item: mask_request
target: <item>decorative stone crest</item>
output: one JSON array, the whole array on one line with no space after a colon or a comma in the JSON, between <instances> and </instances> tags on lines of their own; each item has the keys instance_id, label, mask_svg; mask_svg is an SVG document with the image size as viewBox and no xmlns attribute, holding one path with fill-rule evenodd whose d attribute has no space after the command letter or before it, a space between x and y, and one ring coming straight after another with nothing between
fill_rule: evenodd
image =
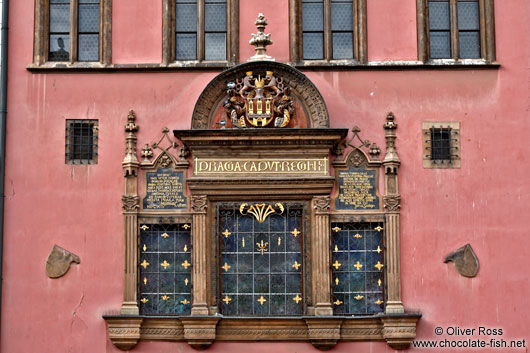
<instances>
[{"instance_id":1,"label":"decorative stone crest","mask_svg":"<svg viewBox=\"0 0 530 353\"><path fill-rule=\"evenodd\" d=\"M479 264L478 259L475 254L470 244L466 244L466 245L462 247L447 255L444 260L444 263L453 262L457 270L462 276L474 278L477 274L479 269Z\"/></svg>"},{"instance_id":2,"label":"decorative stone crest","mask_svg":"<svg viewBox=\"0 0 530 353\"><path fill-rule=\"evenodd\" d=\"M264 127L269 126L272 121L274 126L279 128L288 127L292 116L295 110L293 101L290 95L290 88L284 84L283 78L275 76L272 71L265 71L262 77L261 73L257 75L252 71L247 71L245 77L227 84L227 90L228 98L223 102L223 107L228 119L234 128L259 127Z\"/></svg>"},{"instance_id":3,"label":"decorative stone crest","mask_svg":"<svg viewBox=\"0 0 530 353\"><path fill-rule=\"evenodd\" d=\"M47 259L46 264L46 274L51 278L57 278L61 277L67 273L72 263L80 264L80 260L78 256L62 248L55 244Z\"/></svg>"},{"instance_id":4,"label":"decorative stone crest","mask_svg":"<svg viewBox=\"0 0 530 353\"><path fill-rule=\"evenodd\" d=\"M268 23L263 13L259 13L255 23L259 33L252 34L252 39L249 41L250 45L254 45L256 53L255 55L248 59L248 61L254 61L267 60L274 61L275 59L271 57L266 54L266 46L273 44L270 34L265 34L264 32L266 27Z\"/></svg>"}]
</instances>

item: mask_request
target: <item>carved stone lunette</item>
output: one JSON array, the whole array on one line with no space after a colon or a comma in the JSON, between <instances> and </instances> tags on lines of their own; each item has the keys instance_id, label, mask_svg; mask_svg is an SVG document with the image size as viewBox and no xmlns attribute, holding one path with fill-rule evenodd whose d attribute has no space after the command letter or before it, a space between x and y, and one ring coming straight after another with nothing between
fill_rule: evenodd
<instances>
[{"instance_id":1,"label":"carved stone lunette","mask_svg":"<svg viewBox=\"0 0 530 353\"><path fill-rule=\"evenodd\" d=\"M208 315L207 294L207 278L209 266L207 253L208 255L207 227L206 223L207 207L208 203L206 195L192 195L191 200L191 205L193 213L192 241L194 245L192 249L193 263L192 271L193 285L192 293L193 301L191 311L191 316L202 315Z\"/></svg>"},{"instance_id":2,"label":"carved stone lunette","mask_svg":"<svg viewBox=\"0 0 530 353\"><path fill-rule=\"evenodd\" d=\"M124 296L121 310L121 314L132 315L140 314L137 302L137 239L137 221L139 204L138 189L137 183L139 163L137 157L137 138L135 134L138 130L138 126L135 122L136 117L134 111L130 110L128 117L128 121L125 126L126 138L126 145L125 156L122 165L124 171L125 183L125 193L122 197L123 212L125 224L125 229L124 233L125 239L125 266L124 289Z\"/></svg>"},{"instance_id":3,"label":"carved stone lunette","mask_svg":"<svg viewBox=\"0 0 530 353\"><path fill-rule=\"evenodd\" d=\"M320 316L328 316L333 314L331 300L329 271L330 257L328 249L330 241L329 218L330 196L315 196L312 201L312 206L314 210L314 217L312 227L312 236L313 256L312 260L313 284L315 315Z\"/></svg>"},{"instance_id":4,"label":"carved stone lunette","mask_svg":"<svg viewBox=\"0 0 530 353\"><path fill-rule=\"evenodd\" d=\"M386 150L383 162L385 173L385 194L383 198L386 210L385 215L385 238L386 246L388 250L386 254L387 273L387 300L385 312L389 314L405 313L401 298L400 273L400 251L399 218L400 198L398 186L398 171L400 164L400 160L395 147L396 133L397 125L394 121L394 117L393 113L389 113L384 124L386 144Z\"/></svg>"}]
</instances>

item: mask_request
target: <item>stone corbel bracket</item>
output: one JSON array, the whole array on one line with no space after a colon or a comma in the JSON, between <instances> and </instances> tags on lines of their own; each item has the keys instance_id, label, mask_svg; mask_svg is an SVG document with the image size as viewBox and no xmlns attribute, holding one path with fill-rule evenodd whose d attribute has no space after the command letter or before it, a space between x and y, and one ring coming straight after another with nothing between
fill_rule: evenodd
<instances>
[{"instance_id":1,"label":"stone corbel bracket","mask_svg":"<svg viewBox=\"0 0 530 353\"><path fill-rule=\"evenodd\" d=\"M384 314L371 317L321 317L309 316L298 318L225 318L217 316L183 317L173 317L123 316L103 316L108 326L109 338L116 347L122 350L131 350L140 339L147 340L185 341L194 348L200 350L206 349L215 341L244 341L248 342L257 341L310 342L319 350L329 350L341 341L386 341L391 348L401 350L408 348L416 336L416 325L422 314L408 314Z\"/></svg>"}]
</instances>

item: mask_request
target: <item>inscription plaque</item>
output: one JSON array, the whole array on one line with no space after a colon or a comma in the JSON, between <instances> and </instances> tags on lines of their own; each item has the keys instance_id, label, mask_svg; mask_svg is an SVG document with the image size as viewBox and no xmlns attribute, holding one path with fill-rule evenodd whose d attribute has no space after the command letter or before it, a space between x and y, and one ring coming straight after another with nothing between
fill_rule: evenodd
<instances>
[{"instance_id":1,"label":"inscription plaque","mask_svg":"<svg viewBox=\"0 0 530 353\"><path fill-rule=\"evenodd\" d=\"M146 173L146 195L143 201L143 206L145 210L156 209L187 209L187 198L184 194L184 171L173 171L169 168L160 168L153 172Z\"/></svg>"},{"instance_id":2,"label":"inscription plaque","mask_svg":"<svg viewBox=\"0 0 530 353\"><path fill-rule=\"evenodd\" d=\"M292 174L303 174L328 175L328 157L323 158L314 158L304 159L288 158L284 159L280 158L240 159L220 159L198 158L194 158L194 175L235 174L283 174L287 175Z\"/></svg>"},{"instance_id":3,"label":"inscription plaque","mask_svg":"<svg viewBox=\"0 0 530 353\"><path fill-rule=\"evenodd\" d=\"M376 192L376 183L377 177L376 170L367 170L363 167L359 168L350 167L348 170L340 170L338 174L338 196L335 200L335 208L339 210L368 210L379 209L379 198Z\"/></svg>"}]
</instances>

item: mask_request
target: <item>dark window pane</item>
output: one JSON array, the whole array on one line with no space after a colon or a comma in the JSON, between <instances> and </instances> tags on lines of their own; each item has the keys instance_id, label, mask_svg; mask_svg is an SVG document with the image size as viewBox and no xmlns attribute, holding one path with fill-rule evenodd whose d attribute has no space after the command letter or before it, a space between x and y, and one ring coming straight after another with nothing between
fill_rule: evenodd
<instances>
[{"instance_id":1,"label":"dark window pane","mask_svg":"<svg viewBox=\"0 0 530 353\"><path fill-rule=\"evenodd\" d=\"M350 3L331 3L332 21L332 31L353 31L353 9L351 1Z\"/></svg>"},{"instance_id":2,"label":"dark window pane","mask_svg":"<svg viewBox=\"0 0 530 353\"><path fill-rule=\"evenodd\" d=\"M430 1L429 4L429 22L431 30L450 30L450 20L449 5L449 1L440 2L436 2Z\"/></svg>"},{"instance_id":3,"label":"dark window pane","mask_svg":"<svg viewBox=\"0 0 530 353\"><path fill-rule=\"evenodd\" d=\"M431 160L451 160L450 137L450 133L449 129L437 128L431 128Z\"/></svg>"},{"instance_id":4,"label":"dark window pane","mask_svg":"<svg viewBox=\"0 0 530 353\"><path fill-rule=\"evenodd\" d=\"M98 61L99 57L99 34L79 34L78 39L78 61Z\"/></svg>"},{"instance_id":5,"label":"dark window pane","mask_svg":"<svg viewBox=\"0 0 530 353\"><path fill-rule=\"evenodd\" d=\"M430 32L430 58L451 58L450 36L450 32Z\"/></svg>"},{"instance_id":6,"label":"dark window pane","mask_svg":"<svg viewBox=\"0 0 530 353\"><path fill-rule=\"evenodd\" d=\"M458 26L459 30L480 30L479 15L479 5L477 1L458 1Z\"/></svg>"},{"instance_id":7,"label":"dark window pane","mask_svg":"<svg viewBox=\"0 0 530 353\"><path fill-rule=\"evenodd\" d=\"M79 4L79 32L90 32L95 33L99 32L99 4L93 4L87 5Z\"/></svg>"},{"instance_id":8,"label":"dark window pane","mask_svg":"<svg viewBox=\"0 0 530 353\"><path fill-rule=\"evenodd\" d=\"M481 58L480 51L480 43L479 32L459 32L460 58Z\"/></svg>"},{"instance_id":9,"label":"dark window pane","mask_svg":"<svg viewBox=\"0 0 530 353\"><path fill-rule=\"evenodd\" d=\"M302 31L324 31L323 20L323 3L303 3L302 6L303 17L302 22Z\"/></svg>"},{"instance_id":10,"label":"dark window pane","mask_svg":"<svg viewBox=\"0 0 530 353\"><path fill-rule=\"evenodd\" d=\"M196 34L182 34L176 33L176 60L196 60Z\"/></svg>"},{"instance_id":11,"label":"dark window pane","mask_svg":"<svg viewBox=\"0 0 530 353\"><path fill-rule=\"evenodd\" d=\"M205 6L205 32L222 32L226 31L226 14L227 16L226 4L220 4L216 3L210 4L206 3Z\"/></svg>"},{"instance_id":12,"label":"dark window pane","mask_svg":"<svg viewBox=\"0 0 530 353\"><path fill-rule=\"evenodd\" d=\"M50 4L50 12L49 16L50 24L50 33L58 33L56 32L69 33L70 31L70 4Z\"/></svg>"},{"instance_id":13,"label":"dark window pane","mask_svg":"<svg viewBox=\"0 0 530 353\"><path fill-rule=\"evenodd\" d=\"M176 4L176 32L193 32L197 31L197 4Z\"/></svg>"},{"instance_id":14,"label":"dark window pane","mask_svg":"<svg viewBox=\"0 0 530 353\"><path fill-rule=\"evenodd\" d=\"M58 35L50 34L50 41L49 45L50 47L50 51L48 57L48 61L69 61L69 50L70 52L69 43L69 35L60 34Z\"/></svg>"},{"instance_id":15,"label":"dark window pane","mask_svg":"<svg viewBox=\"0 0 530 353\"><path fill-rule=\"evenodd\" d=\"M323 33L303 33L303 59L323 59Z\"/></svg>"},{"instance_id":16,"label":"dark window pane","mask_svg":"<svg viewBox=\"0 0 530 353\"><path fill-rule=\"evenodd\" d=\"M205 60L226 60L226 33L205 33Z\"/></svg>"},{"instance_id":17,"label":"dark window pane","mask_svg":"<svg viewBox=\"0 0 530 353\"><path fill-rule=\"evenodd\" d=\"M349 33L332 33L333 47L333 59L353 59L353 35L350 31Z\"/></svg>"}]
</instances>

